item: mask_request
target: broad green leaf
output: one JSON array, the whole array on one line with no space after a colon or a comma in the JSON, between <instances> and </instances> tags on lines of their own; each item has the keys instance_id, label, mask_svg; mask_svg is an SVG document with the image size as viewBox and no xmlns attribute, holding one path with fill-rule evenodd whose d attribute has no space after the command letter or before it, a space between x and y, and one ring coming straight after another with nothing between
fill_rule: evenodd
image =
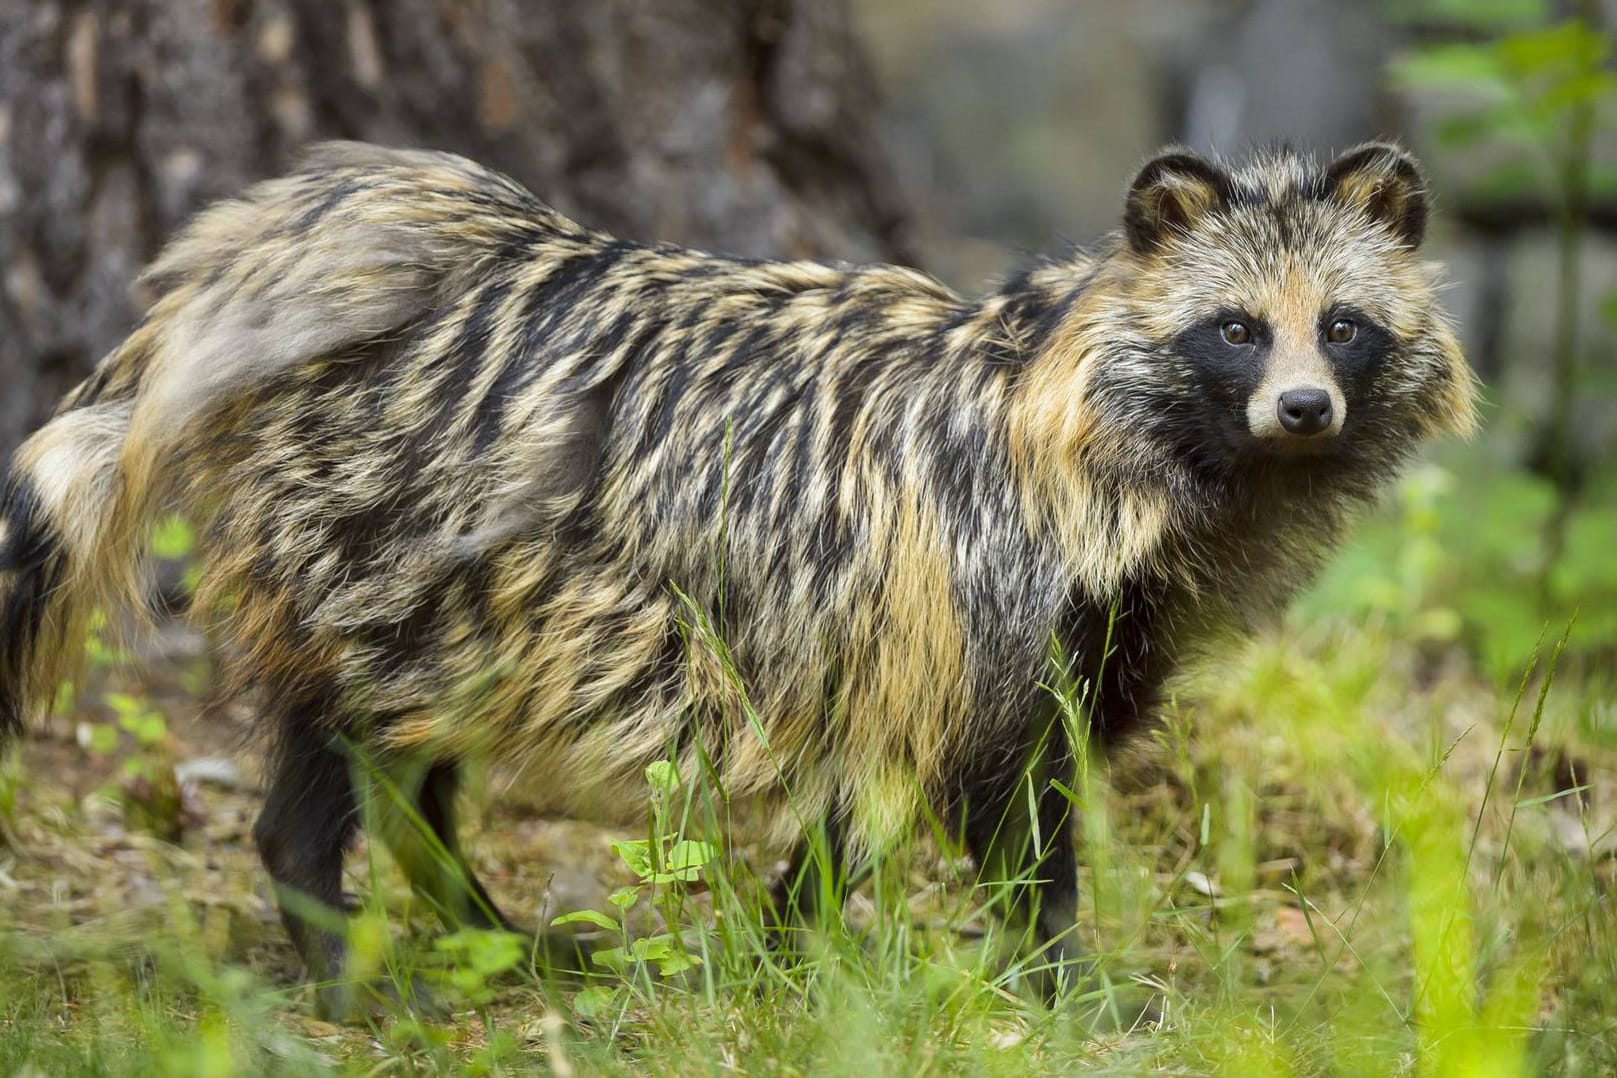
<instances>
[{"instance_id":1,"label":"broad green leaf","mask_svg":"<svg viewBox=\"0 0 1617 1078\"><path fill-rule=\"evenodd\" d=\"M630 869L638 876L644 879L649 877L656 871L648 840L620 840L612 842L612 848Z\"/></svg>"},{"instance_id":2,"label":"broad green leaf","mask_svg":"<svg viewBox=\"0 0 1617 1078\"><path fill-rule=\"evenodd\" d=\"M628 952L622 947L614 947L596 951L591 954L591 961L598 965L616 972L621 972L626 969L631 960Z\"/></svg>"},{"instance_id":3,"label":"broad green leaf","mask_svg":"<svg viewBox=\"0 0 1617 1078\"><path fill-rule=\"evenodd\" d=\"M679 951L665 957L656 959L659 971L663 976L672 976L686 971L693 968L701 962L701 958L683 951Z\"/></svg>"},{"instance_id":4,"label":"broad green leaf","mask_svg":"<svg viewBox=\"0 0 1617 1078\"><path fill-rule=\"evenodd\" d=\"M718 857L716 846L708 842L692 840L681 840L674 845L667 855L667 866L670 870L701 869Z\"/></svg>"},{"instance_id":5,"label":"broad green leaf","mask_svg":"<svg viewBox=\"0 0 1617 1078\"><path fill-rule=\"evenodd\" d=\"M588 923L610 931L617 931L621 929L621 924L601 912L594 910L585 909L557 916L551 922L552 927L576 923Z\"/></svg>"},{"instance_id":6,"label":"broad green leaf","mask_svg":"<svg viewBox=\"0 0 1617 1078\"><path fill-rule=\"evenodd\" d=\"M582 990L573 997L573 1007L578 1014L587 1018L597 1017L616 1005L623 990L618 987L599 985Z\"/></svg>"},{"instance_id":7,"label":"broad green leaf","mask_svg":"<svg viewBox=\"0 0 1617 1078\"><path fill-rule=\"evenodd\" d=\"M138 743L146 747L153 747L163 742L167 735L166 721L162 715L155 712L120 715L118 725L133 736Z\"/></svg>"},{"instance_id":8,"label":"broad green leaf","mask_svg":"<svg viewBox=\"0 0 1617 1078\"><path fill-rule=\"evenodd\" d=\"M642 962L661 962L679 954L680 950L673 935L665 933L654 936L641 938L633 942L629 952L635 960Z\"/></svg>"}]
</instances>

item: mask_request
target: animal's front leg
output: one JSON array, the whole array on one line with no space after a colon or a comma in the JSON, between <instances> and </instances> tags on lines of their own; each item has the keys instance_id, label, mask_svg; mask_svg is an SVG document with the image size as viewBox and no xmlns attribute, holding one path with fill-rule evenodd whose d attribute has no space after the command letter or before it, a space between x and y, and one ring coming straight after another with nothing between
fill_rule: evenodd
<instances>
[{"instance_id":1,"label":"animal's front leg","mask_svg":"<svg viewBox=\"0 0 1617 1078\"><path fill-rule=\"evenodd\" d=\"M979 882L997 898L994 904L1010 925L1020 927L1025 935L1023 953L1028 957L1031 982L1048 1002L1085 981L1092 966L1076 939L1079 892L1074 834L1075 807L1034 767L1004 785L976 784L976 798L967 800L964 833L967 847L979 866Z\"/></svg>"},{"instance_id":2,"label":"animal's front leg","mask_svg":"<svg viewBox=\"0 0 1617 1078\"><path fill-rule=\"evenodd\" d=\"M844 825L832 816L816 831L803 837L794 851L786 871L771 888L770 897L774 922L770 930L771 944L782 950L802 950L792 938L795 934L814 929L826 915L840 916L848 882Z\"/></svg>"}]
</instances>

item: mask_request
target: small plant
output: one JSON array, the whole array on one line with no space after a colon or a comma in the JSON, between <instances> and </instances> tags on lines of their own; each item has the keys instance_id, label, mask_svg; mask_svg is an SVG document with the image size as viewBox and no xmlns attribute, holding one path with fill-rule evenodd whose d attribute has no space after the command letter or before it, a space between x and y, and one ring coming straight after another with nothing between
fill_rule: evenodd
<instances>
[{"instance_id":1,"label":"small plant","mask_svg":"<svg viewBox=\"0 0 1617 1078\"><path fill-rule=\"evenodd\" d=\"M183 830L181 793L174 769L173 750L166 717L147 700L124 692L109 692L102 699L112 714L111 722L83 722L78 729L79 745L95 756L109 759L121 756L116 781L105 792L121 806L126 826L133 830L152 834L169 841L178 841Z\"/></svg>"},{"instance_id":2,"label":"small plant","mask_svg":"<svg viewBox=\"0 0 1617 1078\"><path fill-rule=\"evenodd\" d=\"M625 977L652 964L663 977L684 973L704 961L676 928L683 920L688 898L702 884L707 867L717 859L719 849L711 843L685 838L672 810L681 787L678 771L669 761L656 761L645 770L650 789L650 826L648 839L613 841L612 847L639 882L615 890L608 898L617 911L617 919L595 910L574 911L552 919L552 927L586 923L620 935L623 943L591 953L592 962ZM621 999L623 984L586 988L575 1000L575 1006L586 1015L605 1011ZM628 915L644 896L661 914L666 931L633 939Z\"/></svg>"},{"instance_id":3,"label":"small plant","mask_svg":"<svg viewBox=\"0 0 1617 1078\"><path fill-rule=\"evenodd\" d=\"M475 1006L485 1006L494 999L496 979L520 966L529 956L529 941L511 932L467 928L436 938L433 944L434 953L444 962L443 980L459 995Z\"/></svg>"}]
</instances>

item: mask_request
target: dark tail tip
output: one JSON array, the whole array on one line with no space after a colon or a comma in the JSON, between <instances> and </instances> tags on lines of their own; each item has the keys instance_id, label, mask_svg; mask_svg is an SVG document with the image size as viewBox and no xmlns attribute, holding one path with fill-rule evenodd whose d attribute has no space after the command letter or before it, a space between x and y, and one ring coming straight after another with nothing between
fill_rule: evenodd
<instances>
[{"instance_id":1,"label":"dark tail tip","mask_svg":"<svg viewBox=\"0 0 1617 1078\"><path fill-rule=\"evenodd\" d=\"M49 526L36 491L26 478L12 475L0 497L0 745L21 734L30 701L26 700L35 648L39 646L50 597L61 574L62 559L56 556L60 547Z\"/></svg>"}]
</instances>

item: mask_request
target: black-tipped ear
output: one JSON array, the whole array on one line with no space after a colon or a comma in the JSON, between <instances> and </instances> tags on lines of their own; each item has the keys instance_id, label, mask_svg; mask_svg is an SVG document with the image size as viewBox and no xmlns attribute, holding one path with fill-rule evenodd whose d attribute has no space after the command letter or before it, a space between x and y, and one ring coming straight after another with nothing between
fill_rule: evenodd
<instances>
[{"instance_id":1,"label":"black-tipped ear","mask_svg":"<svg viewBox=\"0 0 1617 1078\"><path fill-rule=\"evenodd\" d=\"M1425 181L1414 158L1397 146L1385 143L1370 143L1349 150L1329 166L1323 178L1323 189L1326 197L1361 210L1372 220L1387 227L1410 249L1418 248L1424 237L1428 213L1428 203Z\"/></svg>"},{"instance_id":2,"label":"black-tipped ear","mask_svg":"<svg viewBox=\"0 0 1617 1078\"><path fill-rule=\"evenodd\" d=\"M1131 246L1137 253L1146 254L1158 248L1174 234L1188 232L1200 217L1228 204L1229 177L1215 165L1188 151L1177 150L1163 153L1144 166L1130 186L1125 207L1124 228Z\"/></svg>"}]
</instances>

